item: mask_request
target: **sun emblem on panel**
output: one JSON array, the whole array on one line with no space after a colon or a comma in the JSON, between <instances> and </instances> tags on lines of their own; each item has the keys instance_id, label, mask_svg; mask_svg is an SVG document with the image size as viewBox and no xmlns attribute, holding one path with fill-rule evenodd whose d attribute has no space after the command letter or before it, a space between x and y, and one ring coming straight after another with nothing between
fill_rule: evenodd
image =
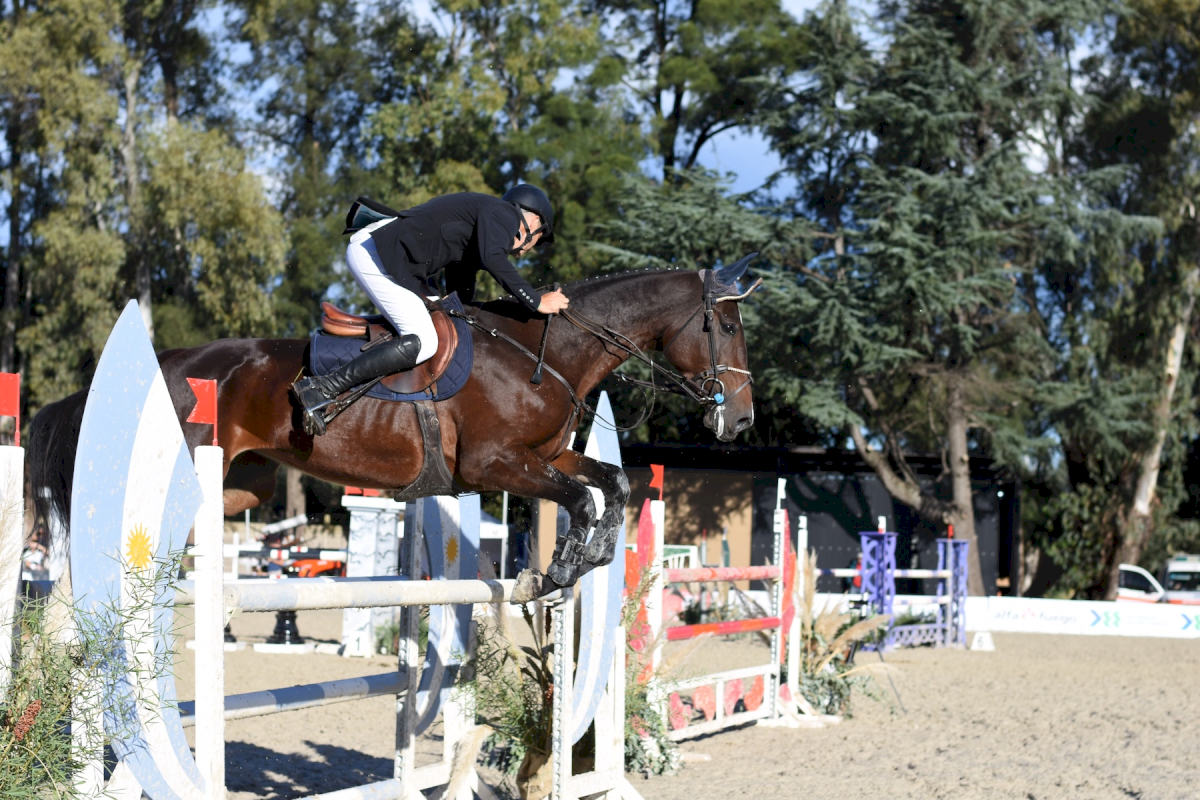
<instances>
[{"instance_id":1,"label":"sun emblem on panel","mask_svg":"<svg viewBox=\"0 0 1200 800\"><path fill-rule=\"evenodd\" d=\"M131 568L140 570L148 566L152 558L150 537L144 526L137 524L131 531L126 544L126 556L127 562Z\"/></svg>"},{"instance_id":2,"label":"sun emblem on panel","mask_svg":"<svg viewBox=\"0 0 1200 800\"><path fill-rule=\"evenodd\" d=\"M448 539L446 547L446 561L448 566L456 563L459 553L459 544L457 536L453 536Z\"/></svg>"}]
</instances>

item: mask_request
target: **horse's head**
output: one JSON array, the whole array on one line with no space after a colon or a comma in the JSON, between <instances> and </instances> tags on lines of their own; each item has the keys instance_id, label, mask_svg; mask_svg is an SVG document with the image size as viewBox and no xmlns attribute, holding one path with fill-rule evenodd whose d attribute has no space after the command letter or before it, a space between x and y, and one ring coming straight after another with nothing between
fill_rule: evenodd
<instances>
[{"instance_id":1,"label":"horse's head","mask_svg":"<svg viewBox=\"0 0 1200 800\"><path fill-rule=\"evenodd\" d=\"M761 281L757 282L747 291L739 293L735 283L744 273L750 260L757 254L752 254L733 265L717 270L699 271L700 291L697 296L698 305L684 315L684 323L664 336L663 353L672 364L691 381L692 387L706 405L704 424L722 441L729 442L753 424L753 400L746 342L739 304Z\"/></svg>"}]
</instances>

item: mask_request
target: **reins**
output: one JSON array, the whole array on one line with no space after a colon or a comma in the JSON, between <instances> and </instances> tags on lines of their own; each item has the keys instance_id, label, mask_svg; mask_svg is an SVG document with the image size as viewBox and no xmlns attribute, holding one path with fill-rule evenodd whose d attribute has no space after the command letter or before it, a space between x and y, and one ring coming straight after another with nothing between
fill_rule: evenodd
<instances>
[{"instance_id":1,"label":"reins","mask_svg":"<svg viewBox=\"0 0 1200 800\"><path fill-rule=\"evenodd\" d=\"M710 272L706 282L704 302L662 347L664 354L698 314L704 311L704 331L708 334L711 368L689 378L658 363L627 336L571 308L565 309L558 314L580 330L619 350L650 368L650 380L641 380L619 373L612 373L615 379L651 393L672 393L686 396L702 406L721 405L728 399L734 397L754 382L750 371L717 363L713 308L716 302L744 299L761 281L744 294L734 297L716 297L712 291ZM569 430L586 405L563 375L545 363L545 348L549 330L549 323L544 331L539 354L535 353L514 338L496 329L485 326L474 316L447 309L450 314L484 333L508 343L536 363L533 383L540 384L542 372L547 372L566 388L573 405L565 430ZM724 384L719 376L726 373L746 375L745 380L730 394L726 396ZM635 423L627 427L616 426L616 430L632 430L647 420L653 409L652 399ZM665 383L656 383L655 376ZM709 387L715 387L715 391L709 392Z\"/></svg>"},{"instance_id":2,"label":"reins","mask_svg":"<svg viewBox=\"0 0 1200 800\"><path fill-rule=\"evenodd\" d=\"M495 328L490 328L482 324L473 316L450 309L443 309L451 316L462 320L471 326L482 332L506 342L534 361L537 365L535 374L540 378L542 372L548 373L566 388L572 402L572 411L568 418L564 431L570 431L577 415L582 417L581 407L585 407L584 401L579 398L574 388L564 376L514 338ZM545 336L541 347L544 352Z\"/></svg>"}]
</instances>

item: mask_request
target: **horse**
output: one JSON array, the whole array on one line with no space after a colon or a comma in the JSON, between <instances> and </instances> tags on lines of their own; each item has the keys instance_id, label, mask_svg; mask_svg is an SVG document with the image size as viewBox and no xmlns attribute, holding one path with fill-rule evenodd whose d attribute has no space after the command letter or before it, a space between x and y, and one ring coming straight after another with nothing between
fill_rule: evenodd
<instances>
[{"instance_id":1,"label":"horse","mask_svg":"<svg viewBox=\"0 0 1200 800\"><path fill-rule=\"evenodd\" d=\"M232 516L269 500L275 492L277 470L281 463L328 482L402 493L432 471L453 480L432 493L453 494L498 490L557 503L569 513L569 531L556 539L555 553L544 575L528 569L519 574L512 599L521 603L574 583L583 573L611 562L630 484L621 470L570 449L571 435L581 422L586 395L628 358L639 358L705 409L704 423L720 441L729 442L753 424L752 380L739 304L753 289L739 294L736 284L750 258L720 270L657 269L602 275L565 286L572 305L561 314L569 324L527 310L511 298L465 307L476 355L471 374L457 395L425 406L430 419L418 420L417 404L362 397L344 409L321 437L307 435L288 387L307 369L309 340L275 339L228 339L159 353L159 363L190 450L209 441L209 427L185 422L195 402L187 377L217 381L218 439L224 450L223 513ZM28 461L32 492L44 516L52 510L67 520L75 451L87 389L42 408L31 425ZM606 505L600 520L588 485L600 489ZM660 351L678 375L651 360L646 351ZM554 379L540 380L543 369Z\"/></svg>"}]
</instances>

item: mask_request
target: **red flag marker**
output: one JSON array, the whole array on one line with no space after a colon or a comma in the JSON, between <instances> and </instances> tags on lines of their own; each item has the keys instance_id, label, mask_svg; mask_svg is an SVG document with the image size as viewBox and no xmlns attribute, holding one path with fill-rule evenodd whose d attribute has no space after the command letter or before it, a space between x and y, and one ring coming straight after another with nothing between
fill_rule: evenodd
<instances>
[{"instance_id":1,"label":"red flag marker","mask_svg":"<svg viewBox=\"0 0 1200 800\"><path fill-rule=\"evenodd\" d=\"M0 373L0 416L13 416L16 421L14 439L15 446L20 447L20 374Z\"/></svg>"},{"instance_id":2,"label":"red flag marker","mask_svg":"<svg viewBox=\"0 0 1200 800\"><path fill-rule=\"evenodd\" d=\"M213 428L213 436L212 445L217 447L217 382L213 380L186 378L198 402L185 422L203 424L211 424Z\"/></svg>"},{"instance_id":3,"label":"red flag marker","mask_svg":"<svg viewBox=\"0 0 1200 800\"><path fill-rule=\"evenodd\" d=\"M652 479L650 482L649 487L653 489L655 488L659 489L660 495L659 500L663 500L664 478L664 465L651 464L650 467L652 474Z\"/></svg>"}]
</instances>

